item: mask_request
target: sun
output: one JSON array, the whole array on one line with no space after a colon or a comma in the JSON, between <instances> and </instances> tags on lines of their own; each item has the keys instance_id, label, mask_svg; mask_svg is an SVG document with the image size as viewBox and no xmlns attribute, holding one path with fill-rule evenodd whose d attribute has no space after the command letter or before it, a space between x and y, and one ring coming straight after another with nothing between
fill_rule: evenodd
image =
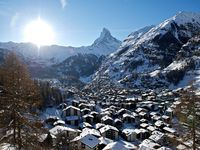
<instances>
[{"instance_id":1,"label":"sun","mask_svg":"<svg viewBox=\"0 0 200 150\"><path fill-rule=\"evenodd\" d=\"M30 42L35 44L39 47L45 45L52 45L54 42L55 35L54 34L53 28L47 23L39 17L38 18L38 19L32 21L25 26L24 31L24 41L26 42Z\"/></svg>"}]
</instances>

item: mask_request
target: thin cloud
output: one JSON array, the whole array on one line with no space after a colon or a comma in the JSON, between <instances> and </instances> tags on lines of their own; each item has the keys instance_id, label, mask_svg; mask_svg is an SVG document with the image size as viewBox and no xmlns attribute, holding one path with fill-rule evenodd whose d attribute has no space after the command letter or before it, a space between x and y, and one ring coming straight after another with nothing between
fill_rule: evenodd
<instances>
[{"instance_id":1,"label":"thin cloud","mask_svg":"<svg viewBox=\"0 0 200 150\"><path fill-rule=\"evenodd\" d=\"M18 20L20 16L20 14L19 13L15 13L11 18L10 25L11 27L15 27Z\"/></svg>"},{"instance_id":2,"label":"thin cloud","mask_svg":"<svg viewBox=\"0 0 200 150\"><path fill-rule=\"evenodd\" d=\"M67 0L60 0L60 3L63 9L65 8L67 4Z\"/></svg>"}]
</instances>

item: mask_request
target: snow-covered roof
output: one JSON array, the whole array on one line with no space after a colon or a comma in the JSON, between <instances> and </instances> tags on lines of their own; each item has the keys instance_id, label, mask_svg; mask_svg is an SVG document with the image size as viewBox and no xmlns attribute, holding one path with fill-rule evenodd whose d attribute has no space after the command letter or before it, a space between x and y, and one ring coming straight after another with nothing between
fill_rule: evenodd
<instances>
[{"instance_id":1,"label":"snow-covered roof","mask_svg":"<svg viewBox=\"0 0 200 150\"><path fill-rule=\"evenodd\" d=\"M81 109L81 112L86 111L92 111L88 108L85 108Z\"/></svg>"},{"instance_id":2,"label":"snow-covered roof","mask_svg":"<svg viewBox=\"0 0 200 150\"><path fill-rule=\"evenodd\" d=\"M135 131L135 129L132 129L126 128L122 130L122 134L123 133L128 136L129 135L133 133L137 133Z\"/></svg>"},{"instance_id":3,"label":"snow-covered roof","mask_svg":"<svg viewBox=\"0 0 200 150\"><path fill-rule=\"evenodd\" d=\"M109 143L106 147L105 146L103 150L135 150L138 148L133 144L128 142L124 142L119 141L115 142Z\"/></svg>"},{"instance_id":4,"label":"snow-covered roof","mask_svg":"<svg viewBox=\"0 0 200 150\"><path fill-rule=\"evenodd\" d=\"M80 111L80 109L74 106L71 105L66 108L62 110L65 111L69 109L74 109L78 111Z\"/></svg>"},{"instance_id":5,"label":"snow-covered roof","mask_svg":"<svg viewBox=\"0 0 200 150\"><path fill-rule=\"evenodd\" d=\"M112 118L107 115L101 118L102 121L110 120L113 120L113 118Z\"/></svg>"},{"instance_id":6,"label":"snow-covered roof","mask_svg":"<svg viewBox=\"0 0 200 150\"><path fill-rule=\"evenodd\" d=\"M162 118L161 117L157 115L153 115L151 118L154 120L158 120Z\"/></svg>"},{"instance_id":7,"label":"snow-covered roof","mask_svg":"<svg viewBox=\"0 0 200 150\"><path fill-rule=\"evenodd\" d=\"M160 146L159 144L152 141L148 139L147 139L143 140L143 141L139 146L139 150L154 150L156 146L157 147L161 147Z\"/></svg>"},{"instance_id":8,"label":"snow-covered roof","mask_svg":"<svg viewBox=\"0 0 200 150\"><path fill-rule=\"evenodd\" d=\"M137 134L140 134L141 132L141 130L140 129L136 129L133 131Z\"/></svg>"},{"instance_id":9,"label":"snow-covered roof","mask_svg":"<svg viewBox=\"0 0 200 150\"><path fill-rule=\"evenodd\" d=\"M166 132L167 131L174 134L176 131L174 128L165 127L163 128Z\"/></svg>"},{"instance_id":10,"label":"snow-covered roof","mask_svg":"<svg viewBox=\"0 0 200 150\"><path fill-rule=\"evenodd\" d=\"M69 127L61 126L56 126L48 131L50 132L50 133L54 135L56 135L62 132L68 131L71 132L78 132L80 131Z\"/></svg>"},{"instance_id":11,"label":"snow-covered roof","mask_svg":"<svg viewBox=\"0 0 200 150\"><path fill-rule=\"evenodd\" d=\"M90 114L92 115L97 114L95 115L99 114L99 113L95 111L91 111Z\"/></svg>"},{"instance_id":12,"label":"snow-covered roof","mask_svg":"<svg viewBox=\"0 0 200 150\"><path fill-rule=\"evenodd\" d=\"M103 133L109 130L113 130L117 132L119 131L116 127L108 125L105 126L101 128L100 127L100 132Z\"/></svg>"},{"instance_id":13,"label":"snow-covered roof","mask_svg":"<svg viewBox=\"0 0 200 150\"><path fill-rule=\"evenodd\" d=\"M116 123L117 122L122 122L122 120L117 118L113 121Z\"/></svg>"},{"instance_id":14,"label":"snow-covered roof","mask_svg":"<svg viewBox=\"0 0 200 150\"><path fill-rule=\"evenodd\" d=\"M95 129L85 128L81 131L83 132L80 134L81 136L89 134L93 135L97 137L100 137L101 136L99 131Z\"/></svg>"},{"instance_id":15,"label":"snow-covered roof","mask_svg":"<svg viewBox=\"0 0 200 150\"><path fill-rule=\"evenodd\" d=\"M123 108L119 110L118 109L117 114L118 114L124 111L126 111L128 110Z\"/></svg>"},{"instance_id":16,"label":"snow-covered roof","mask_svg":"<svg viewBox=\"0 0 200 150\"><path fill-rule=\"evenodd\" d=\"M81 103L78 105L79 107L84 106L91 106L87 103Z\"/></svg>"},{"instance_id":17,"label":"snow-covered roof","mask_svg":"<svg viewBox=\"0 0 200 150\"><path fill-rule=\"evenodd\" d=\"M91 148L93 148L97 146L100 142L100 140L96 137L94 135L88 134L86 135L80 139L81 142Z\"/></svg>"},{"instance_id":18,"label":"snow-covered roof","mask_svg":"<svg viewBox=\"0 0 200 150\"><path fill-rule=\"evenodd\" d=\"M138 113L142 111L147 111L144 109L139 107L134 111Z\"/></svg>"},{"instance_id":19,"label":"snow-covered roof","mask_svg":"<svg viewBox=\"0 0 200 150\"><path fill-rule=\"evenodd\" d=\"M145 128L149 125L146 123L142 123L141 122L140 127Z\"/></svg>"},{"instance_id":20,"label":"snow-covered roof","mask_svg":"<svg viewBox=\"0 0 200 150\"><path fill-rule=\"evenodd\" d=\"M135 118L133 115L126 113L125 114L124 113L122 117L125 118L126 117Z\"/></svg>"},{"instance_id":21,"label":"snow-covered roof","mask_svg":"<svg viewBox=\"0 0 200 150\"><path fill-rule=\"evenodd\" d=\"M100 137L99 139L100 141L99 145L100 144L108 145L110 143L114 142L114 141L108 138L104 137Z\"/></svg>"},{"instance_id":22,"label":"snow-covered roof","mask_svg":"<svg viewBox=\"0 0 200 150\"><path fill-rule=\"evenodd\" d=\"M94 116L90 114L87 114L81 117L85 118L90 117L90 118L94 118Z\"/></svg>"},{"instance_id":23,"label":"snow-covered roof","mask_svg":"<svg viewBox=\"0 0 200 150\"><path fill-rule=\"evenodd\" d=\"M178 150L186 150L187 148L185 145L181 144L180 144L175 148Z\"/></svg>"},{"instance_id":24,"label":"snow-covered roof","mask_svg":"<svg viewBox=\"0 0 200 150\"><path fill-rule=\"evenodd\" d=\"M54 123L53 125L55 126L59 124L63 124L64 126L65 122L63 120L59 120L55 122Z\"/></svg>"},{"instance_id":25,"label":"snow-covered roof","mask_svg":"<svg viewBox=\"0 0 200 150\"><path fill-rule=\"evenodd\" d=\"M141 116L145 116L147 113L142 111L138 114Z\"/></svg>"},{"instance_id":26,"label":"snow-covered roof","mask_svg":"<svg viewBox=\"0 0 200 150\"><path fill-rule=\"evenodd\" d=\"M138 117L138 114L135 112L130 113L135 117Z\"/></svg>"},{"instance_id":27,"label":"snow-covered roof","mask_svg":"<svg viewBox=\"0 0 200 150\"><path fill-rule=\"evenodd\" d=\"M165 134L159 131L154 131L150 137L148 138L155 142L157 142L161 140L165 137Z\"/></svg>"},{"instance_id":28,"label":"snow-covered roof","mask_svg":"<svg viewBox=\"0 0 200 150\"><path fill-rule=\"evenodd\" d=\"M169 119L170 117L166 115L163 115L162 118L165 119Z\"/></svg>"},{"instance_id":29,"label":"snow-covered roof","mask_svg":"<svg viewBox=\"0 0 200 150\"><path fill-rule=\"evenodd\" d=\"M101 129L100 128L105 126L105 124L100 123L96 123L98 124L95 124L95 128L97 129Z\"/></svg>"},{"instance_id":30,"label":"snow-covered roof","mask_svg":"<svg viewBox=\"0 0 200 150\"><path fill-rule=\"evenodd\" d=\"M152 132L156 130L157 129L153 126L148 126L147 129Z\"/></svg>"},{"instance_id":31,"label":"snow-covered roof","mask_svg":"<svg viewBox=\"0 0 200 150\"><path fill-rule=\"evenodd\" d=\"M92 125L86 122L83 122L79 124L79 127L82 128L88 127L92 127Z\"/></svg>"},{"instance_id":32,"label":"snow-covered roof","mask_svg":"<svg viewBox=\"0 0 200 150\"><path fill-rule=\"evenodd\" d=\"M164 124L163 121L159 120L155 122L155 126L159 127Z\"/></svg>"},{"instance_id":33,"label":"snow-covered roof","mask_svg":"<svg viewBox=\"0 0 200 150\"><path fill-rule=\"evenodd\" d=\"M169 107L166 111L167 112L171 112L169 113L173 112L172 108Z\"/></svg>"}]
</instances>

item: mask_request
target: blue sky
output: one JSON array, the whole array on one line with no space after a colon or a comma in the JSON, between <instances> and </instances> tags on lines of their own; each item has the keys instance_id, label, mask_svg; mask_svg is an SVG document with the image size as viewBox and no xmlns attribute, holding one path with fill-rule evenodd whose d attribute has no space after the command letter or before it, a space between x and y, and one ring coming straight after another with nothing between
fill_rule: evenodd
<instances>
[{"instance_id":1,"label":"blue sky","mask_svg":"<svg viewBox=\"0 0 200 150\"><path fill-rule=\"evenodd\" d=\"M56 32L55 44L76 46L89 45L98 37L103 27L105 27L111 31L112 35L121 40L122 40L133 31L148 25L157 24L181 11L198 12L200 13L200 0L0 0L0 41L4 42L7 41L23 42L23 31L26 24L35 19L40 15L40 17L53 27L55 34Z\"/></svg>"}]
</instances>

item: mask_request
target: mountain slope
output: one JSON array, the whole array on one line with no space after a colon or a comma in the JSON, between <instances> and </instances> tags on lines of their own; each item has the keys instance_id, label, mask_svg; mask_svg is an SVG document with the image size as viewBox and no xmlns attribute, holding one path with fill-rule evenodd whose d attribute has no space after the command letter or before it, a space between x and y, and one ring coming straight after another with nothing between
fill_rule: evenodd
<instances>
[{"instance_id":1,"label":"mountain slope","mask_svg":"<svg viewBox=\"0 0 200 150\"><path fill-rule=\"evenodd\" d=\"M180 51L183 50L183 46L191 39L200 34L200 14L184 12L177 13L178 14L154 27L145 28L135 32L128 36L128 38L124 40L119 49L115 52L111 54L107 60L96 74L95 80L99 80L103 76L107 76L115 82L115 83L130 87L151 88L156 88L161 87L170 86L171 84L176 85L184 78L186 72L194 68L194 62L189 58L182 56L182 62L180 62ZM181 70L176 66L181 66L185 66ZM146 32L142 32L140 35L141 30Z\"/></svg>"},{"instance_id":2,"label":"mountain slope","mask_svg":"<svg viewBox=\"0 0 200 150\"><path fill-rule=\"evenodd\" d=\"M7 49L21 54L29 61L31 60L44 62L44 63L48 64L48 61L50 65L51 64L59 63L63 61L67 58L76 54L80 53L84 54L85 53L90 53L94 54L98 56L105 55L107 55L113 52L118 48L121 43L121 42L112 36L110 32L106 29L104 28L100 36L91 46L75 47L67 46L69 47L55 45L49 46L44 46L40 47L40 50L36 45L29 43L13 43L15 42L0 43L0 48Z\"/></svg>"}]
</instances>

